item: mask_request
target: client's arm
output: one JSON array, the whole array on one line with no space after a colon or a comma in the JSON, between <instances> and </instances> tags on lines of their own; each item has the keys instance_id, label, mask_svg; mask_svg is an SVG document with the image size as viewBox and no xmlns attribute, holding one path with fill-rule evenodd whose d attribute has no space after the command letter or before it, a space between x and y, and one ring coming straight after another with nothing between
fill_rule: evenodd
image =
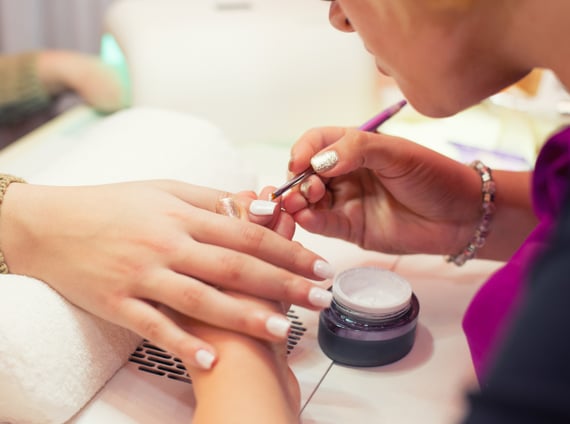
<instances>
[{"instance_id":1,"label":"client's arm","mask_svg":"<svg viewBox=\"0 0 570 424\"><path fill-rule=\"evenodd\" d=\"M95 109L101 112L113 112L127 106L129 102L127 89L116 70L96 56L72 51L60 50L41 50L8 55L0 55L0 73L3 77L0 81L0 124L16 123L38 112L46 109L50 104L52 97L67 91L74 92Z\"/></svg>"},{"instance_id":2,"label":"client's arm","mask_svg":"<svg viewBox=\"0 0 570 424\"><path fill-rule=\"evenodd\" d=\"M73 51L61 50L43 50L35 53L35 71L44 89L52 96L65 91L73 91L88 104L100 112L109 113L114 112L129 105L128 92L116 69L104 62L97 56Z\"/></svg>"}]
</instances>

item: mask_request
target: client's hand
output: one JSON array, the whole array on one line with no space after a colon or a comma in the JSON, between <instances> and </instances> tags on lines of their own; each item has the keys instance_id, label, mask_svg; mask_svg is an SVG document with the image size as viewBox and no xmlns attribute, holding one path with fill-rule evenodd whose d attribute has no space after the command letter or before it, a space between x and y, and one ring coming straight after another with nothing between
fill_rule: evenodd
<instances>
[{"instance_id":1,"label":"client's hand","mask_svg":"<svg viewBox=\"0 0 570 424\"><path fill-rule=\"evenodd\" d=\"M192 422L196 424L209 423L254 423L291 424L299 422L300 392L298 382L287 364L287 351L285 342L269 342L211 326L187 317L173 311L166 311L168 315L184 329L200 337L215 346L220 353L220 359L213 370L207 371L195 368L187 364L188 371L192 379L196 402L196 408ZM237 293L226 293L255 308L262 308L275 312L282 312L281 304L243 295Z\"/></svg>"},{"instance_id":2,"label":"client's hand","mask_svg":"<svg viewBox=\"0 0 570 424\"><path fill-rule=\"evenodd\" d=\"M181 329L156 308L160 303L211 325L269 340L284 340L290 323L283 314L259 308L223 293L216 288L238 291L269 299L315 308L327 307L330 302L330 293L298 275L314 279L329 278L332 270L320 257L272 230L243 219L233 219L214 212L227 193L174 181L150 181L83 187L53 187L13 183L6 192L0 217L1 248L11 272L35 277L46 282L72 302L90 312L133 331L175 354L188 364L209 368L216 357L216 351L211 345ZM254 218L290 234L292 218L282 215ZM241 196L242 207L251 204L251 197Z\"/></svg>"}]
</instances>

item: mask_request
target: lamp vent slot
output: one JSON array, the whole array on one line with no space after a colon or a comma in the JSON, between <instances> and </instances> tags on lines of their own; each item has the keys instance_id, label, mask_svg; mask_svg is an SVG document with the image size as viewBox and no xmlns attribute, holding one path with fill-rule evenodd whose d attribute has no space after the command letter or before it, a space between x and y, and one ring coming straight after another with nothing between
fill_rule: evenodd
<instances>
[{"instance_id":1,"label":"lamp vent slot","mask_svg":"<svg viewBox=\"0 0 570 424\"><path fill-rule=\"evenodd\" d=\"M129 361L137 364L139 370L145 372L158 376L186 383L191 383L191 379L186 370L181 360L171 354L148 341L144 340L129 357ZM291 327L287 342L287 354L291 353L307 330L299 319L294 310L289 310L287 316L291 323Z\"/></svg>"}]
</instances>

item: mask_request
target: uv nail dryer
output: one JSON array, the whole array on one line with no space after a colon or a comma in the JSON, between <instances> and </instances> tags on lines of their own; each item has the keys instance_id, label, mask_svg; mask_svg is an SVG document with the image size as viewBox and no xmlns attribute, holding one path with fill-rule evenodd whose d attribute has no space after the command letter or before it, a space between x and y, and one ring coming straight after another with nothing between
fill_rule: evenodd
<instances>
[{"instance_id":1,"label":"uv nail dryer","mask_svg":"<svg viewBox=\"0 0 570 424\"><path fill-rule=\"evenodd\" d=\"M291 143L310 127L330 125L354 126L376 113L379 107L377 72L372 59L355 33L341 33L331 26L328 19L328 3L316 0L118 0L111 4L105 19L107 46L103 45L103 55L123 57L131 85L133 104L186 111L205 118L223 130L229 139L239 142L278 142Z\"/></svg>"}]
</instances>

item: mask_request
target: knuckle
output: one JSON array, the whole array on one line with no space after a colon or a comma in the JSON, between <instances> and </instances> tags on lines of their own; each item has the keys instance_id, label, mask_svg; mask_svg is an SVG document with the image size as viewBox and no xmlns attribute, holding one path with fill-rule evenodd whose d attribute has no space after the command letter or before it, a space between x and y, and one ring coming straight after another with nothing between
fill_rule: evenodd
<instances>
[{"instance_id":1,"label":"knuckle","mask_svg":"<svg viewBox=\"0 0 570 424\"><path fill-rule=\"evenodd\" d=\"M250 333L251 327L251 321L249 318L249 313L245 311L241 313L236 314L234 318L231 323L232 330L238 331L244 333Z\"/></svg>"},{"instance_id":2,"label":"knuckle","mask_svg":"<svg viewBox=\"0 0 570 424\"><path fill-rule=\"evenodd\" d=\"M234 252L226 252L220 261L220 275L222 275L229 281L240 281L242 277L244 271L245 261L245 257L237 254Z\"/></svg>"},{"instance_id":3,"label":"knuckle","mask_svg":"<svg viewBox=\"0 0 570 424\"><path fill-rule=\"evenodd\" d=\"M288 301L293 303L300 298L300 294L301 294L306 283L305 280L300 277L292 275L287 279L286 278L281 286L280 300Z\"/></svg>"},{"instance_id":4,"label":"knuckle","mask_svg":"<svg viewBox=\"0 0 570 424\"><path fill-rule=\"evenodd\" d=\"M163 287L167 284L166 277L162 273L158 272L145 273L144 277L139 279L139 283L140 288L143 292L148 294L155 293L159 291L161 287Z\"/></svg>"},{"instance_id":5,"label":"knuckle","mask_svg":"<svg viewBox=\"0 0 570 424\"><path fill-rule=\"evenodd\" d=\"M283 257L282 267L287 271L300 274L304 274L308 273L316 259L316 255L307 250L303 245L296 241L290 243L290 247L286 250L286 254Z\"/></svg>"},{"instance_id":6,"label":"knuckle","mask_svg":"<svg viewBox=\"0 0 570 424\"><path fill-rule=\"evenodd\" d=\"M317 127L316 127L306 130L305 132L302 136L302 139L307 139L311 140L315 139L320 140L322 137L322 129Z\"/></svg>"},{"instance_id":7,"label":"knuckle","mask_svg":"<svg viewBox=\"0 0 570 424\"><path fill-rule=\"evenodd\" d=\"M301 244L297 242L293 242L291 247L288 251L287 260L287 265L290 269L294 269L301 265L304 261L305 256L305 252L306 252L304 248Z\"/></svg>"},{"instance_id":8,"label":"knuckle","mask_svg":"<svg viewBox=\"0 0 570 424\"><path fill-rule=\"evenodd\" d=\"M103 309L104 313L111 317L112 321L124 316L125 310L128 306L129 299L136 296L136 291L131 282L122 282L115 279L109 284L96 292L92 294L92 300Z\"/></svg>"},{"instance_id":9,"label":"knuckle","mask_svg":"<svg viewBox=\"0 0 570 424\"><path fill-rule=\"evenodd\" d=\"M205 288L202 283L198 283L184 288L181 294L181 299L184 309L190 311L196 311L200 309L204 302Z\"/></svg>"},{"instance_id":10,"label":"knuckle","mask_svg":"<svg viewBox=\"0 0 570 424\"><path fill-rule=\"evenodd\" d=\"M170 237L160 237L155 239L151 246L152 250L158 254L171 256L176 255L182 250L181 248L183 245L183 239L178 235Z\"/></svg>"},{"instance_id":11,"label":"knuckle","mask_svg":"<svg viewBox=\"0 0 570 424\"><path fill-rule=\"evenodd\" d=\"M110 269L116 279L128 283L123 285L131 289L138 287L155 286L159 283L154 281L156 278L156 263L162 258L171 258L175 257L176 253L180 256L180 244L172 239L170 240L153 240L141 241L136 248L139 254L122 254Z\"/></svg>"},{"instance_id":12,"label":"knuckle","mask_svg":"<svg viewBox=\"0 0 570 424\"><path fill-rule=\"evenodd\" d=\"M249 224L251 225L246 225L242 228L241 235L243 243L250 249L257 251L260 247L264 240L265 236L265 232L263 227L253 224Z\"/></svg>"},{"instance_id":13,"label":"knuckle","mask_svg":"<svg viewBox=\"0 0 570 424\"><path fill-rule=\"evenodd\" d=\"M137 330L143 337L147 338L152 341L159 341L162 333L162 327L160 323L155 319L151 317L146 317L142 316L139 320L137 324Z\"/></svg>"},{"instance_id":14,"label":"knuckle","mask_svg":"<svg viewBox=\"0 0 570 424\"><path fill-rule=\"evenodd\" d=\"M352 144L356 143L358 144L362 142L364 138L364 132L355 128L347 128L345 134L345 138L347 142L347 143Z\"/></svg>"},{"instance_id":15,"label":"knuckle","mask_svg":"<svg viewBox=\"0 0 570 424\"><path fill-rule=\"evenodd\" d=\"M144 263L137 257L128 257L126 254L117 261L111 269L116 278L121 280L130 282L135 281L140 281L146 271L146 267Z\"/></svg>"},{"instance_id":16,"label":"knuckle","mask_svg":"<svg viewBox=\"0 0 570 424\"><path fill-rule=\"evenodd\" d=\"M188 355L189 352L193 352L196 348L195 344L190 336L184 337L179 337L172 341L169 347L170 351L180 358L183 358Z\"/></svg>"},{"instance_id":17,"label":"knuckle","mask_svg":"<svg viewBox=\"0 0 570 424\"><path fill-rule=\"evenodd\" d=\"M114 294L110 294L102 297L102 304L105 312L109 314L110 317L121 317L124 303L125 296Z\"/></svg>"},{"instance_id":18,"label":"knuckle","mask_svg":"<svg viewBox=\"0 0 570 424\"><path fill-rule=\"evenodd\" d=\"M359 145L362 141L363 142L365 137L363 132L362 131L355 128L347 128L343 138L344 138L344 142L348 144L347 145L351 147L355 145Z\"/></svg>"},{"instance_id":19,"label":"knuckle","mask_svg":"<svg viewBox=\"0 0 570 424\"><path fill-rule=\"evenodd\" d=\"M150 230L136 239L132 240L132 243L138 247L146 250L147 252L163 256L176 254L179 251L184 239L179 233L152 231Z\"/></svg>"}]
</instances>

